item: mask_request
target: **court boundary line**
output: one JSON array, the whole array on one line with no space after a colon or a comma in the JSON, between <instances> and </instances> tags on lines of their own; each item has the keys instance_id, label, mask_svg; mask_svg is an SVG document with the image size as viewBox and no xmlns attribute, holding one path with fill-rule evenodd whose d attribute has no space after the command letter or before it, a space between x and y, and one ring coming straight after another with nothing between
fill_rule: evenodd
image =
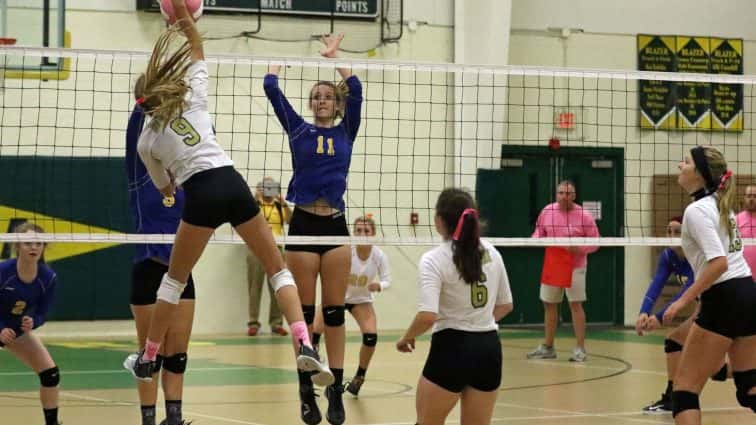
<instances>
[{"instance_id":1,"label":"court boundary line","mask_svg":"<svg viewBox=\"0 0 756 425\"><path fill-rule=\"evenodd\" d=\"M77 394L66 391L59 394L64 395L67 397L100 402L104 404L126 406L138 406L138 402L130 402L104 399L102 398ZM183 413L189 416L221 421L231 423L246 425L268 425L262 423L246 421L237 419L204 414L192 411L183 410ZM157 410L164 411L164 408L155 406Z\"/></svg>"}]
</instances>

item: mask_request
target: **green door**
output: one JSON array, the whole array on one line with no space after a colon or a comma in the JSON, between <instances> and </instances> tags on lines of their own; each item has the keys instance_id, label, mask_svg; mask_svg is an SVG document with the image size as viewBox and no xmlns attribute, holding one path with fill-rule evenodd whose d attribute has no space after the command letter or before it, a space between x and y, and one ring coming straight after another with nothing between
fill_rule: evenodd
<instances>
[{"instance_id":1,"label":"green door","mask_svg":"<svg viewBox=\"0 0 756 425\"><path fill-rule=\"evenodd\" d=\"M538 215L544 206L554 201L556 187L559 181L570 178L577 186L577 202L582 204L587 201L592 210L601 213L597 225L602 236L622 236L623 208L623 153L621 149L567 148L555 151L540 147L526 146L502 146L502 168L497 170L478 170L476 193L481 214L486 224L486 235L492 237L529 237L533 232ZM623 263L624 255L623 249L606 247L589 256L587 288L589 299L585 306L588 322L593 323L620 323L623 317L624 269ZM504 320L504 324L535 324L543 322L543 310L539 296L539 284L543 258L543 248L518 248L499 248L506 265L515 302L515 311ZM563 319L569 322L569 308L562 308Z\"/></svg>"},{"instance_id":2,"label":"green door","mask_svg":"<svg viewBox=\"0 0 756 425\"><path fill-rule=\"evenodd\" d=\"M529 237L532 233L540 210L552 197L550 187L555 177L554 158L534 156L523 156L518 158L508 158L503 161L503 167L499 170L482 169L478 171L476 194L485 228L485 234L494 237ZM505 323L528 324L543 322L543 310L532 307L540 305L538 287L541 269L535 266L543 260L543 248L516 248L506 247L499 249L505 262L516 307L513 313L505 319Z\"/></svg>"}]
</instances>

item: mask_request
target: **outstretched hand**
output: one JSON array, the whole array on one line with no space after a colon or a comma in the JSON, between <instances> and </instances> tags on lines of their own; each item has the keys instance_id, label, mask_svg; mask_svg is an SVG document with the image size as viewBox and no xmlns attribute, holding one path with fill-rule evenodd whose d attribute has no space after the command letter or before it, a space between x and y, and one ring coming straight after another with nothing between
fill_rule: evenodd
<instances>
[{"instance_id":1,"label":"outstretched hand","mask_svg":"<svg viewBox=\"0 0 756 425\"><path fill-rule=\"evenodd\" d=\"M320 41L326 46L319 52L323 57L330 58L335 58L340 44L345 34L341 33L336 35L330 34L325 34L321 36Z\"/></svg>"}]
</instances>

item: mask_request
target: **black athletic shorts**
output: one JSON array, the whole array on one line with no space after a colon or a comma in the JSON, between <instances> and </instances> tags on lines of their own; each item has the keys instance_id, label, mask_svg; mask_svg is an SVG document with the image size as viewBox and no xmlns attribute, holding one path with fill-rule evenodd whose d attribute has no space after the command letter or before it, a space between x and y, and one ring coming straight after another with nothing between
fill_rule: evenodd
<instances>
[{"instance_id":1,"label":"black athletic shorts","mask_svg":"<svg viewBox=\"0 0 756 425\"><path fill-rule=\"evenodd\" d=\"M756 283L750 276L745 278L736 278L717 283L701 294L700 310L695 322L699 327L731 339L756 335Z\"/></svg>"},{"instance_id":2,"label":"black athletic shorts","mask_svg":"<svg viewBox=\"0 0 756 425\"><path fill-rule=\"evenodd\" d=\"M255 217L259 211L259 207L243 177L231 166L227 166L198 172L190 177L182 186L185 193L185 203L182 215L182 220L190 224L214 229L227 222L235 227Z\"/></svg>"},{"instance_id":3,"label":"black athletic shorts","mask_svg":"<svg viewBox=\"0 0 756 425\"><path fill-rule=\"evenodd\" d=\"M501 383L502 375L502 351L497 331L479 332L471 332L452 329L445 329L432 334L430 351L422 373L425 378L450 392L459 393L468 386L477 390L489 392L498 389Z\"/></svg>"},{"instance_id":4,"label":"black athletic shorts","mask_svg":"<svg viewBox=\"0 0 756 425\"><path fill-rule=\"evenodd\" d=\"M322 216L311 213L295 207L290 222L288 236L350 236L344 213L340 212L327 216ZM290 245L285 246L287 251L302 251L316 253L321 255L343 245Z\"/></svg>"},{"instance_id":5,"label":"black athletic shorts","mask_svg":"<svg viewBox=\"0 0 756 425\"><path fill-rule=\"evenodd\" d=\"M132 266L132 280L130 300L130 304L135 305L151 305L156 303L157 292L162 280L163 276L168 270L168 266L149 258L137 263ZM190 273L187 284L180 298L194 300L195 298L195 289L192 276Z\"/></svg>"}]
</instances>

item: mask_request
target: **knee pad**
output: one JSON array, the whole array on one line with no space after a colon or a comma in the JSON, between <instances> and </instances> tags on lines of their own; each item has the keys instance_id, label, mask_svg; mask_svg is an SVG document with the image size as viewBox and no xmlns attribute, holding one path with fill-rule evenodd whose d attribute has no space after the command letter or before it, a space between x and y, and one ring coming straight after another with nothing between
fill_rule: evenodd
<instances>
[{"instance_id":1,"label":"knee pad","mask_svg":"<svg viewBox=\"0 0 756 425\"><path fill-rule=\"evenodd\" d=\"M168 371L177 374L182 374L185 372L187 365L187 353L177 353L171 356L166 356L163 361L163 368Z\"/></svg>"},{"instance_id":2,"label":"knee pad","mask_svg":"<svg viewBox=\"0 0 756 425\"><path fill-rule=\"evenodd\" d=\"M751 389L756 386L756 369L750 369L752 370L741 372L734 372L733 377L735 382L737 393L736 391L737 400L741 406L752 409L753 412L756 413L756 395L748 394Z\"/></svg>"},{"instance_id":3,"label":"knee pad","mask_svg":"<svg viewBox=\"0 0 756 425\"><path fill-rule=\"evenodd\" d=\"M164 356L163 356L159 354L157 356L156 354L155 366L153 372L154 373L159 373L160 370L162 366L164 360Z\"/></svg>"},{"instance_id":4,"label":"knee pad","mask_svg":"<svg viewBox=\"0 0 756 425\"><path fill-rule=\"evenodd\" d=\"M713 375L711 377L712 380L719 381L726 381L727 379L728 365L725 363L720 370Z\"/></svg>"},{"instance_id":5,"label":"knee pad","mask_svg":"<svg viewBox=\"0 0 756 425\"><path fill-rule=\"evenodd\" d=\"M362 341L363 345L370 347L374 347L376 346L378 337L376 333L364 333L362 337Z\"/></svg>"},{"instance_id":6,"label":"knee pad","mask_svg":"<svg viewBox=\"0 0 756 425\"><path fill-rule=\"evenodd\" d=\"M664 347L665 353L670 354L668 353L680 352L683 350L683 346L671 339L667 338L664 342Z\"/></svg>"},{"instance_id":7,"label":"knee pad","mask_svg":"<svg viewBox=\"0 0 756 425\"><path fill-rule=\"evenodd\" d=\"M282 288L286 286L291 286L296 287L294 279L291 273L288 269L284 268L277 273L270 277L269 281L275 293Z\"/></svg>"},{"instance_id":8,"label":"knee pad","mask_svg":"<svg viewBox=\"0 0 756 425\"><path fill-rule=\"evenodd\" d=\"M304 320L307 325L311 325L314 323L315 317L315 306L313 305L304 305L303 303L302 308L303 313L304 317Z\"/></svg>"},{"instance_id":9,"label":"knee pad","mask_svg":"<svg viewBox=\"0 0 756 425\"><path fill-rule=\"evenodd\" d=\"M182 283L169 277L167 273L164 274L160 285L157 292L157 299L170 303L175 305L179 303L181 295L187 283Z\"/></svg>"},{"instance_id":10,"label":"knee pad","mask_svg":"<svg viewBox=\"0 0 756 425\"><path fill-rule=\"evenodd\" d=\"M60 375L59 368L56 366L52 368L43 371L38 374L40 381L41 386L46 388L57 387L60 381Z\"/></svg>"},{"instance_id":11,"label":"knee pad","mask_svg":"<svg viewBox=\"0 0 756 425\"><path fill-rule=\"evenodd\" d=\"M673 391L672 394L673 417L682 412L686 410L700 410L699 395L691 392L685 391Z\"/></svg>"},{"instance_id":12,"label":"knee pad","mask_svg":"<svg viewBox=\"0 0 756 425\"><path fill-rule=\"evenodd\" d=\"M344 325L345 320L345 305L337 305L335 306L323 306L322 310L324 318L324 322L326 326L332 327L336 327Z\"/></svg>"}]
</instances>

